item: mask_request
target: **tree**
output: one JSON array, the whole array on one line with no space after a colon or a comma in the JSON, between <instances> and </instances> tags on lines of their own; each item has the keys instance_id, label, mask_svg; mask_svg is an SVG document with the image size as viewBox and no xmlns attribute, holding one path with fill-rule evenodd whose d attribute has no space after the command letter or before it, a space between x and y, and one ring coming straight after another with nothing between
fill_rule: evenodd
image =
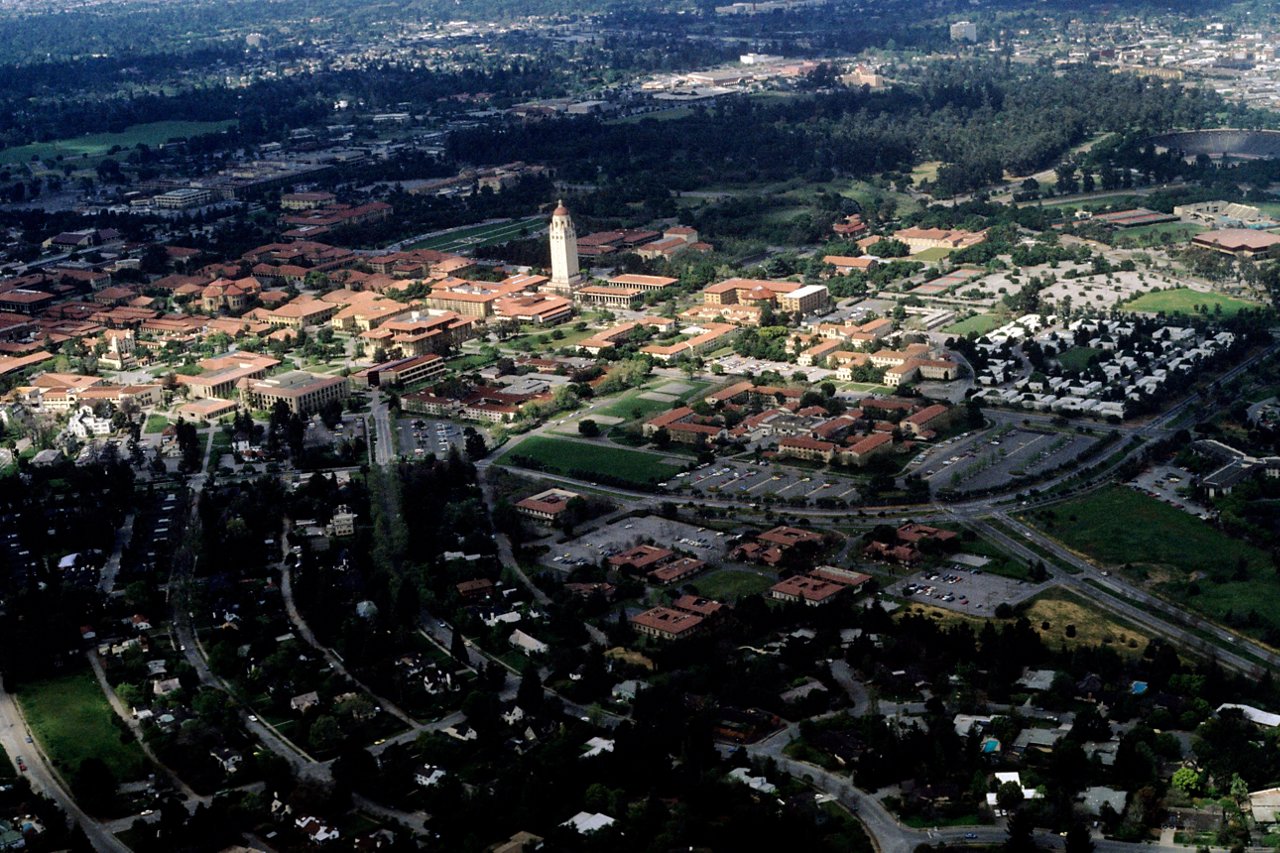
<instances>
[{"instance_id":1,"label":"tree","mask_svg":"<svg viewBox=\"0 0 1280 853\"><path fill-rule=\"evenodd\" d=\"M1093 853L1095 846L1089 831L1083 823L1076 821L1067 831L1065 842L1065 853Z\"/></svg>"},{"instance_id":2,"label":"tree","mask_svg":"<svg viewBox=\"0 0 1280 853\"><path fill-rule=\"evenodd\" d=\"M477 431L473 431L465 436L465 449L468 457L473 461L481 459L488 455L489 450L482 434Z\"/></svg>"},{"instance_id":3,"label":"tree","mask_svg":"<svg viewBox=\"0 0 1280 853\"><path fill-rule=\"evenodd\" d=\"M996 799L998 807L1007 812L1012 811L1022 804L1024 797L1021 785L1013 780L1001 784L996 792ZM1012 835L1012 826L1009 831Z\"/></svg>"},{"instance_id":4,"label":"tree","mask_svg":"<svg viewBox=\"0 0 1280 853\"><path fill-rule=\"evenodd\" d=\"M311 746L315 749L321 751L327 751L337 747L343 741L343 732L337 721L328 714L317 717L310 729L309 738Z\"/></svg>"},{"instance_id":5,"label":"tree","mask_svg":"<svg viewBox=\"0 0 1280 853\"><path fill-rule=\"evenodd\" d=\"M592 419L584 419L578 423L578 430L580 434L586 437L595 437L599 436L601 431L597 422Z\"/></svg>"},{"instance_id":6,"label":"tree","mask_svg":"<svg viewBox=\"0 0 1280 853\"><path fill-rule=\"evenodd\" d=\"M82 761L73 778L71 786L77 802L87 811L92 814L103 814L111 809L116 800L117 782L109 766L101 758L91 757Z\"/></svg>"},{"instance_id":7,"label":"tree","mask_svg":"<svg viewBox=\"0 0 1280 853\"><path fill-rule=\"evenodd\" d=\"M1201 773L1189 766L1183 766L1174 772L1171 780L1173 787L1188 797L1197 795L1200 791L1202 783Z\"/></svg>"},{"instance_id":8,"label":"tree","mask_svg":"<svg viewBox=\"0 0 1280 853\"><path fill-rule=\"evenodd\" d=\"M1008 837L1004 845L1005 853L1033 853L1036 849L1034 838L1034 827L1032 817L1025 811L1015 811L1009 817L1007 827Z\"/></svg>"},{"instance_id":9,"label":"tree","mask_svg":"<svg viewBox=\"0 0 1280 853\"><path fill-rule=\"evenodd\" d=\"M516 701L519 707L528 712L536 712L542 705L544 696L543 691L543 684L536 665L530 664L525 669L521 677L516 696Z\"/></svg>"},{"instance_id":10,"label":"tree","mask_svg":"<svg viewBox=\"0 0 1280 853\"><path fill-rule=\"evenodd\" d=\"M470 665L470 658L464 638L459 630L455 629L452 632L450 648L450 653L456 660L465 665Z\"/></svg>"}]
</instances>

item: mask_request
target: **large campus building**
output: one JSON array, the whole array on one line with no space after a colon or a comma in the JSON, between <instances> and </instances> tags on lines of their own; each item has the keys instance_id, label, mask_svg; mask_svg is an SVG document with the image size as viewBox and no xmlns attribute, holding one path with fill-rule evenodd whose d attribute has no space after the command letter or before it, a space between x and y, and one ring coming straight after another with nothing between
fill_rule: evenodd
<instances>
[{"instance_id":1,"label":"large campus building","mask_svg":"<svg viewBox=\"0 0 1280 853\"><path fill-rule=\"evenodd\" d=\"M325 404L333 400L344 400L348 394L348 379L340 376L334 377L321 376L301 371L292 371L263 379L245 380L240 384L241 396L252 409L270 410L279 402L284 402L292 413L305 414L317 411Z\"/></svg>"}]
</instances>

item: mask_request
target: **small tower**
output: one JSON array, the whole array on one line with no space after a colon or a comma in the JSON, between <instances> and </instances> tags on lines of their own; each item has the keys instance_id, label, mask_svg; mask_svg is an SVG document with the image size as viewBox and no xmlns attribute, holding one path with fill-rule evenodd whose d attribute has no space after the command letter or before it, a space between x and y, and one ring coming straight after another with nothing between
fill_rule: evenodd
<instances>
[{"instance_id":1,"label":"small tower","mask_svg":"<svg viewBox=\"0 0 1280 853\"><path fill-rule=\"evenodd\" d=\"M568 210L560 200L553 213L549 228L550 249L552 274L549 289L555 293L572 296L581 279L578 258L576 233Z\"/></svg>"}]
</instances>

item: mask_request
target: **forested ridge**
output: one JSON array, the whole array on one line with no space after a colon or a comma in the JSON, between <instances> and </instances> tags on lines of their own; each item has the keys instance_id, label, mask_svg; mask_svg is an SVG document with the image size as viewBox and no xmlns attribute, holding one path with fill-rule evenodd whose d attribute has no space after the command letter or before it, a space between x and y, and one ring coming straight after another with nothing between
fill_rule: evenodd
<instances>
[{"instance_id":1,"label":"forested ridge","mask_svg":"<svg viewBox=\"0 0 1280 853\"><path fill-rule=\"evenodd\" d=\"M1042 68L1008 70L994 64L951 63L936 64L917 84L897 85L885 91L845 90L782 101L730 98L679 120L620 125L589 118L555 120L532 125L477 128L452 134L449 152L460 161L482 164L522 160L551 163L569 180L653 181L680 190L726 181L743 182L779 180L803 175L819 181L836 174L859 176L906 169L925 159L943 161L937 184L944 193L971 190L1000 179L1003 171L1024 174L1053 165L1064 152L1095 134L1106 131L1144 135L1175 127L1197 128L1215 125L1228 108L1216 93L1114 74L1108 69L1084 67L1058 73Z\"/></svg>"}]
</instances>

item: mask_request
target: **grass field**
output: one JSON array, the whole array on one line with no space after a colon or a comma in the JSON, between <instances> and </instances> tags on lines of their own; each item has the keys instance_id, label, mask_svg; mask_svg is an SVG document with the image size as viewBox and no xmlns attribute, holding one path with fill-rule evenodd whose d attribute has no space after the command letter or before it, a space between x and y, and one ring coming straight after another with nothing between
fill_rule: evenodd
<instances>
[{"instance_id":1,"label":"grass field","mask_svg":"<svg viewBox=\"0 0 1280 853\"><path fill-rule=\"evenodd\" d=\"M935 262L940 261L948 257L951 253L952 249L941 247L932 248L910 255L908 260L924 262Z\"/></svg>"},{"instance_id":2,"label":"grass field","mask_svg":"<svg viewBox=\"0 0 1280 853\"><path fill-rule=\"evenodd\" d=\"M659 391L670 383L664 382L656 382L624 393L618 398L601 407L597 413L606 416L616 417L632 420L636 419L635 413L639 412L639 419L646 419L670 409L675 405L674 401L655 400L642 397L643 392ZM693 386L691 390L674 395L685 402L703 393L710 385L704 382L680 380L682 384Z\"/></svg>"},{"instance_id":3,"label":"grass field","mask_svg":"<svg viewBox=\"0 0 1280 853\"><path fill-rule=\"evenodd\" d=\"M693 108L686 106L678 106L646 113L608 120L604 124L637 124L645 120L664 121L670 121L685 118L694 114Z\"/></svg>"},{"instance_id":4,"label":"grass field","mask_svg":"<svg viewBox=\"0 0 1280 853\"><path fill-rule=\"evenodd\" d=\"M235 125L235 120L214 122L169 121L134 125L119 133L103 133L27 145L0 150L0 163L20 163L29 161L34 157L42 160L56 157L60 155L67 159L87 157L92 158L104 156L115 146L125 149L130 149L141 143L153 147L175 139L219 132Z\"/></svg>"},{"instance_id":5,"label":"grass field","mask_svg":"<svg viewBox=\"0 0 1280 853\"><path fill-rule=\"evenodd\" d=\"M564 476L606 478L639 486L654 485L675 476L683 468L655 454L565 439L533 436L518 444L500 458L500 464L515 465L509 457L514 454L532 459L546 471Z\"/></svg>"},{"instance_id":6,"label":"grass field","mask_svg":"<svg viewBox=\"0 0 1280 853\"><path fill-rule=\"evenodd\" d=\"M728 603L732 603L743 597L762 593L774 584L775 580L753 573L723 570L693 579L691 585L697 588L700 595Z\"/></svg>"},{"instance_id":7,"label":"grass field","mask_svg":"<svg viewBox=\"0 0 1280 853\"><path fill-rule=\"evenodd\" d=\"M145 777L146 759L137 743L121 743L119 729L112 723L113 713L94 676L88 670L23 686L18 693L18 700L35 736L58 770L69 780L85 758L94 757L102 759L120 781L134 781Z\"/></svg>"},{"instance_id":8,"label":"grass field","mask_svg":"<svg viewBox=\"0 0 1280 853\"><path fill-rule=\"evenodd\" d=\"M542 224L542 217L527 217L527 218L498 223L490 223L457 229L430 237L410 246L411 249L432 249L447 252L455 252L508 242L523 236L522 231L533 235Z\"/></svg>"},{"instance_id":9,"label":"grass field","mask_svg":"<svg viewBox=\"0 0 1280 853\"><path fill-rule=\"evenodd\" d=\"M1168 222L1117 230L1115 238L1126 238L1133 239L1138 245L1145 246L1163 245L1167 243L1177 243L1186 242L1196 235L1209 229L1204 226L1192 223L1178 222ZM1168 235L1167 240L1163 235Z\"/></svg>"},{"instance_id":10,"label":"grass field","mask_svg":"<svg viewBox=\"0 0 1280 853\"><path fill-rule=\"evenodd\" d=\"M1191 314L1198 313L1197 306L1206 306L1209 313L1216 313L1220 305L1222 316L1232 316L1243 309L1260 307L1259 304L1216 293L1205 293L1184 288L1146 293L1120 306L1122 310L1153 313L1180 314Z\"/></svg>"},{"instance_id":11,"label":"grass field","mask_svg":"<svg viewBox=\"0 0 1280 853\"><path fill-rule=\"evenodd\" d=\"M1280 585L1266 551L1233 538L1202 520L1130 488L1115 486L1056 506L1051 512L1039 512L1026 519L1074 549L1110 567L1126 567L1129 577L1149 582L1152 588L1184 605L1225 623L1255 613L1247 628L1280 627Z\"/></svg>"},{"instance_id":12,"label":"grass field","mask_svg":"<svg viewBox=\"0 0 1280 853\"><path fill-rule=\"evenodd\" d=\"M1070 347L1056 357L1064 369L1078 372L1084 370L1096 359L1101 355L1101 351L1086 347Z\"/></svg>"},{"instance_id":13,"label":"grass field","mask_svg":"<svg viewBox=\"0 0 1280 853\"><path fill-rule=\"evenodd\" d=\"M157 434L163 431L170 423L169 419L163 415L157 414L152 414L147 417L144 427L143 432L147 434Z\"/></svg>"},{"instance_id":14,"label":"grass field","mask_svg":"<svg viewBox=\"0 0 1280 853\"><path fill-rule=\"evenodd\" d=\"M972 332L981 335L999 327L1001 323L999 318L991 314L978 314L944 328L944 333L954 335L965 336Z\"/></svg>"}]
</instances>

